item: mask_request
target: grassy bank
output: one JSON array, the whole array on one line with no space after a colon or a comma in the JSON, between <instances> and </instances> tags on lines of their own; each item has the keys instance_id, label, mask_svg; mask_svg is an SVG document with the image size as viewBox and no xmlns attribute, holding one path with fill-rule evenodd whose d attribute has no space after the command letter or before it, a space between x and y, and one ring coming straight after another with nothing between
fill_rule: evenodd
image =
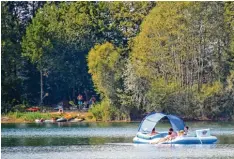
<instances>
[{"instance_id":1,"label":"grassy bank","mask_svg":"<svg viewBox=\"0 0 234 159\"><path fill-rule=\"evenodd\" d=\"M39 112L11 112L5 115L2 115L1 119L1 123L31 123L35 122L36 119L40 119L43 118L44 120L48 120L54 118L59 118L63 117L68 119L73 118L84 119L89 122L96 121L96 120L92 114L93 113L87 112L79 112L75 111L77 112L66 112L62 113L56 112L43 113Z\"/></svg>"}]
</instances>

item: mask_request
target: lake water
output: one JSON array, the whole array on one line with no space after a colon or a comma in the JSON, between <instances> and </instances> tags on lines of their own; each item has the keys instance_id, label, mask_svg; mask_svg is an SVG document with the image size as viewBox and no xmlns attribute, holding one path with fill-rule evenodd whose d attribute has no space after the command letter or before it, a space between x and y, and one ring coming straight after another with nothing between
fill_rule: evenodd
<instances>
[{"instance_id":1,"label":"lake water","mask_svg":"<svg viewBox=\"0 0 234 159\"><path fill-rule=\"evenodd\" d=\"M80 158L84 159L99 158L107 159L126 158L142 159L159 158L174 158L172 159L182 158L234 158L234 122L188 122L186 123L191 129L189 130L193 131L197 129L210 128L211 130L211 134L218 137L218 143L211 145L155 145L133 144L132 140L136 133L139 125L139 123L78 123L30 124L1 124L1 159L59 159L76 159ZM166 123L161 123L157 125L157 131L167 131L170 125Z\"/></svg>"}]
</instances>

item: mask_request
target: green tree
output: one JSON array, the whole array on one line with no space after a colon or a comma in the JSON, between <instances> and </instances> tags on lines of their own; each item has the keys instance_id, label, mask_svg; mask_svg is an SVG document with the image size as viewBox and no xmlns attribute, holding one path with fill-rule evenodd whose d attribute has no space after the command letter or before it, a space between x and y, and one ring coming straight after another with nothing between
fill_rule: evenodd
<instances>
[{"instance_id":1,"label":"green tree","mask_svg":"<svg viewBox=\"0 0 234 159\"><path fill-rule=\"evenodd\" d=\"M9 7L5 1L1 5L1 29L2 27L1 46L2 51L1 54L1 67L2 83L1 81L2 89L2 110L6 111L6 110L14 104L16 104L20 102L20 90L19 92L20 85L20 81L18 77L17 76L17 65L19 65L19 63L18 59L20 59L19 52L20 48L20 44L16 41L18 41L20 37L19 28L19 22L17 21L15 16L9 12Z\"/></svg>"},{"instance_id":2,"label":"green tree","mask_svg":"<svg viewBox=\"0 0 234 159\"><path fill-rule=\"evenodd\" d=\"M226 39L230 34L230 29L225 30L224 11L224 2L159 2L146 18L142 25L140 34L135 38L133 43L130 62L129 66L132 66L133 72L128 70L130 78L133 73L137 79L144 79L148 83L142 88L137 87L138 83L133 83L134 87L127 85L127 89L138 88L140 91L132 91L145 93L137 96L142 97L146 102L144 107L146 111L156 110L169 112L181 108L176 113L193 114L197 109L197 115L204 118L209 110L205 108L207 104L207 99L220 93L230 71L228 67L227 61L230 57L226 50L228 48L226 44ZM130 81L125 80L125 85ZM140 103L139 100L134 102ZM215 107L219 107L217 104ZM141 91L143 88L144 92Z\"/></svg>"},{"instance_id":3,"label":"green tree","mask_svg":"<svg viewBox=\"0 0 234 159\"><path fill-rule=\"evenodd\" d=\"M115 83L119 81L117 74L118 69L117 67L120 56L120 51L119 49L114 47L111 43L106 43L102 45L97 45L92 49L91 50L88 56L88 62L89 72L92 76L93 81L97 91L104 97L108 98L109 99L116 99L116 97L111 97L116 94L116 88L117 84Z\"/></svg>"},{"instance_id":4,"label":"green tree","mask_svg":"<svg viewBox=\"0 0 234 159\"><path fill-rule=\"evenodd\" d=\"M25 57L28 57L33 64L37 64L36 65L40 71L40 84L41 88L40 99L40 104L43 103L44 90L43 87L43 74L44 74L43 70L44 66L44 62L42 59L43 54L49 50L52 46L50 39L50 34L47 32L48 22L42 22L43 18L43 16L37 16L40 20L40 22L36 21L36 19L34 19L32 20L32 24L29 25L26 32L26 36L23 39L22 45L23 51L22 55Z\"/></svg>"},{"instance_id":5,"label":"green tree","mask_svg":"<svg viewBox=\"0 0 234 159\"><path fill-rule=\"evenodd\" d=\"M21 45L22 37L24 34L27 26L37 9L43 6L44 2L4 2L0 4L2 9L1 15L2 19L1 20L1 28L2 34L1 39L2 52L1 56L2 58L1 62L2 86L2 108L2 112L9 111L11 107L24 101L27 100L30 102L34 100L33 97L36 93L33 87L30 87L30 85L35 85L35 83L32 84L31 79L37 74L34 74L35 70L29 63L28 61L21 57ZM28 98L30 95L30 99Z\"/></svg>"},{"instance_id":6,"label":"green tree","mask_svg":"<svg viewBox=\"0 0 234 159\"><path fill-rule=\"evenodd\" d=\"M233 31L234 23L234 3L232 2L225 2L225 7L224 18L226 25L225 29L228 34L227 39L227 53L228 53L230 58L228 59L229 65L230 65L232 70L234 69L234 29Z\"/></svg>"},{"instance_id":7,"label":"green tree","mask_svg":"<svg viewBox=\"0 0 234 159\"><path fill-rule=\"evenodd\" d=\"M111 42L117 46L119 46L118 51L119 55L117 64L116 64L114 72L109 70L103 69L99 69L104 71L99 71L93 68L102 67L98 65L94 65L91 59L95 59L94 56L95 54L96 59L102 57L99 52L103 51L104 54L104 49L111 48L113 49L113 45L106 43L102 45L96 45L93 50L89 52L88 58L89 72L91 73L93 81L97 91L102 94L103 98L105 102L110 102L109 105L111 105L112 109L117 110L124 113L116 113L121 116L124 114L129 118L130 113L134 106L131 99L131 93L125 89L123 81L125 77L123 74L126 67L129 50L128 42L135 36L139 33L140 25L144 18L155 5L155 3L151 2L115 2L109 3L103 2L98 4L107 9L101 18L102 20L104 17L104 31L102 35L106 40ZM105 63L109 63L107 58L102 59ZM94 70L98 71L94 74ZM108 68L107 66L103 68ZM108 76L108 80L106 79Z\"/></svg>"},{"instance_id":8,"label":"green tree","mask_svg":"<svg viewBox=\"0 0 234 159\"><path fill-rule=\"evenodd\" d=\"M41 97L42 98L43 89L51 94L51 101L57 101L63 99L64 97L69 98L69 100L75 99L75 94L82 92L85 90L92 90L93 88L91 79L87 69L87 64L85 59L88 52L96 43L103 43L106 41L112 41L119 45L122 45L122 40L125 36L122 32L122 28L117 28L116 17L112 11L113 7L116 3L98 2L99 3L91 2L67 2L56 4L52 2L45 5L44 8L37 12L36 16L33 20L31 25L27 29L23 44L24 51L23 55L30 58L32 63L36 64L41 72L41 81L44 79L44 82L41 82ZM143 11L137 20L142 20L145 13L146 14L152 5L145 5L149 3L142 3ZM129 9L120 11L129 15L130 13L130 7L125 7ZM130 3L120 3L123 8ZM131 19L122 19L122 21L128 21ZM140 29L135 29L135 35L139 30ZM42 78L42 75L46 75L47 78ZM90 100L87 96L85 100ZM137 9L140 10L139 4ZM135 14L140 14L136 12Z\"/></svg>"}]
</instances>

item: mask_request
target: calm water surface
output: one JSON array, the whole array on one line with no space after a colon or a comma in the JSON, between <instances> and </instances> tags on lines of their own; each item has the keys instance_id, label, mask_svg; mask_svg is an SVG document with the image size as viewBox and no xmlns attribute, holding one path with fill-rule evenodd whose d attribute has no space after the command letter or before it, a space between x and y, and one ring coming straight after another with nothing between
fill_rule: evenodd
<instances>
[{"instance_id":1,"label":"calm water surface","mask_svg":"<svg viewBox=\"0 0 234 159\"><path fill-rule=\"evenodd\" d=\"M234 158L234 122L224 122L220 123L214 122L187 122L192 131L197 129L210 128L212 135L218 136L218 143L211 145L153 145L133 144L132 140L136 133L139 125L139 123L78 123L34 124L1 124L1 157L4 159L29 159L33 158L38 159L42 158L45 159L63 159L67 158L71 159L76 158L82 158L86 159L93 158L132 158L136 159L149 158ZM161 123L157 125L157 131L167 131L170 125L166 123Z\"/></svg>"}]
</instances>

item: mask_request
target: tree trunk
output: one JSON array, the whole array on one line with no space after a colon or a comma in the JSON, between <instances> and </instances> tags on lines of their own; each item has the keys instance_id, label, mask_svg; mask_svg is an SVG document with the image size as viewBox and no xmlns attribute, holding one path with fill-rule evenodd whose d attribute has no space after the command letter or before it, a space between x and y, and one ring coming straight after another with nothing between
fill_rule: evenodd
<instances>
[{"instance_id":1,"label":"tree trunk","mask_svg":"<svg viewBox=\"0 0 234 159\"><path fill-rule=\"evenodd\" d=\"M72 96L72 101L75 103L76 98L75 93L75 87L71 88L73 89Z\"/></svg>"},{"instance_id":2,"label":"tree trunk","mask_svg":"<svg viewBox=\"0 0 234 159\"><path fill-rule=\"evenodd\" d=\"M40 72L40 84L41 88L40 101L40 105L44 104L43 103L43 73L41 69Z\"/></svg>"},{"instance_id":3,"label":"tree trunk","mask_svg":"<svg viewBox=\"0 0 234 159\"><path fill-rule=\"evenodd\" d=\"M200 21L199 36L199 52L198 59L199 57L198 66L198 91L200 94L201 88L201 84L202 86L201 81L202 75L201 77L202 73L201 75L202 70L201 69L202 55L202 37L203 39L202 35L203 31L202 33L202 24L203 26L202 22L203 23L201 19Z\"/></svg>"}]
</instances>

